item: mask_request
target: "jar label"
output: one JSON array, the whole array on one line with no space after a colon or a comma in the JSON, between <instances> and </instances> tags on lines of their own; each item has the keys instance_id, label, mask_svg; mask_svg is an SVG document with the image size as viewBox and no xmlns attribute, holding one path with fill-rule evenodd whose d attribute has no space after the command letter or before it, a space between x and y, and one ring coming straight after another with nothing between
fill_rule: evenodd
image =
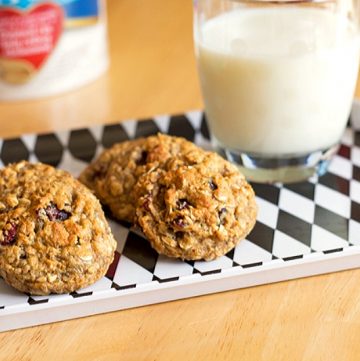
<instances>
[{"instance_id":1,"label":"jar label","mask_svg":"<svg viewBox=\"0 0 360 361\"><path fill-rule=\"evenodd\" d=\"M28 0L0 0L0 79L9 83L16 84L22 84L28 82L41 68L51 55L66 28L70 28L82 26L88 26L97 22L99 13L98 4L98 0L64 0L50 1Z\"/></svg>"}]
</instances>

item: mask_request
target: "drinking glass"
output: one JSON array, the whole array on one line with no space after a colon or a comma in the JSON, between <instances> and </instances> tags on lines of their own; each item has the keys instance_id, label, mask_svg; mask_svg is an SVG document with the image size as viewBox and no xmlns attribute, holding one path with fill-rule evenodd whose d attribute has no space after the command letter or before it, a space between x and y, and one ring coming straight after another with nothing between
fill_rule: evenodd
<instances>
[{"instance_id":1,"label":"drinking glass","mask_svg":"<svg viewBox=\"0 0 360 361\"><path fill-rule=\"evenodd\" d=\"M315 173L321 175L326 171L330 158L336 151L350 113L357 78L359 59L359 0L318 0L314 1L298 0L194 0L194 36L197 62L206 115L212 135L212 142L223 155L236 164L250 180L262 182L291 182L306 179Z\"/></svg>"}]
</instances>

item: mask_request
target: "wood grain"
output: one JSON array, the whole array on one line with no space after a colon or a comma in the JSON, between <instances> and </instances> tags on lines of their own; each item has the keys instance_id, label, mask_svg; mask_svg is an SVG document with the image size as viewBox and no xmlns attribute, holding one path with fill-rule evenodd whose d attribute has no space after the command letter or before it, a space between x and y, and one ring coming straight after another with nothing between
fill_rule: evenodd
<instances>
[{"instance_id":1,"label":"wood grain","mask_svg":"<svg viewBox=\"0 0 360 361\"><path fill-rule=\"evenodd\" d=\"M49 360L188 360L289 360L293 361L318 360L360 360L360 270L350 271L217 294L101 315L9 332L0 334L0 360L8 361ZM102 123L198 108L202 106L192 49L191 20L191 0L113 0L108 2L109 7L112 66L108 74L93 84L73 93L45 100L0 105L0 136L6 136Z\"/></svg>"},{"instance_id":2,"label":"wood grain","mask_svg":"<svg viewBox=\"0 0 360 361\"><path fill-rule=\"evenodd\" d=\"M0 334L1 360L117 360L264 360L291 361L320 360L358 360L360 356L359 334L360 330L360 271L348 271L335 274L321 276L189 299L117 312Z\"/></svg>"}]
</instances>

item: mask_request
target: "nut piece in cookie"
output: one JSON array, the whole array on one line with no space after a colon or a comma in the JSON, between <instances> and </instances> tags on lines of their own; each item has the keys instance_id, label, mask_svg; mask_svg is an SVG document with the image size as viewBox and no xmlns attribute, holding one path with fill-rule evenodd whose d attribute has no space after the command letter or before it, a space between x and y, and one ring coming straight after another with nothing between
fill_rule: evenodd
<instances>
[{"instance_id":1,"label":"nut piece in cookie","mask_svg":"<svg viewBox=\"0 0 360 361\"><path fill-rule=\"evenodd\" d=\"M104 275L113 259L116 244L99 202L89 190L68 173L40 163L34 164L23 161L6 167L0 170L0 274L8 284L21 291L36 295L71 292L94 283Z\"/></svg>"},{"instance_id":2,"label":"nut piece in cookie","mask_svg":"<svg viewBox=\"0 0 360 361\"><path fill-rule=\"evenodd\" d=\"M137 185L137 191L140 196L136 212L138 222L152 246L158 253L173 257L189 260L211 260L221 256L228 252L251 231L255 223L257 210L254 193L251 187L237 168L216 154L209 152L190 152L181 159L174 158L168 162L164 168L158 168L142 176Z\"/></svg>"},{"instance_id":3,"label":"nut piece in cookie","mask_svg":"<svg viewBox=\"0 0 360 361\"><path fill-rule=\"evenodd\" d=\"M183 138L169 136L162 134L157 135L116 144L103 152L100 156L81 173L79 180L92 190L104 205L108 206L113 214L118 219L133 222L135 215L135 205L137 200L137 196L134 192L134 188L137 183L139 178L145 173L157 167L162 166L169 158L180 155L196 148L194 144Z\"/></svg>"}]
</instances>

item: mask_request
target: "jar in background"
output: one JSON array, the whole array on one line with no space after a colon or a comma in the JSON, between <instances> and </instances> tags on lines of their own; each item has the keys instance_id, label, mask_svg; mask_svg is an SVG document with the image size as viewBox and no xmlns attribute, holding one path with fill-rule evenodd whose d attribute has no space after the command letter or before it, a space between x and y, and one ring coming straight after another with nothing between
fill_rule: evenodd
<instances>
[{"instance_id":1,"label":"jar in background","mask_svg":"<svg viewBox=\"0 0 360 361\"><path fill-rule=\"evenodd\" d=\"M108 59L105 3L100 0L58 0L52 1L30 0L0 0L0 100L18 100L36 98L53 95L76 89L96 79L107 70L109 63Z\"/></svg>"}]
</instances>

